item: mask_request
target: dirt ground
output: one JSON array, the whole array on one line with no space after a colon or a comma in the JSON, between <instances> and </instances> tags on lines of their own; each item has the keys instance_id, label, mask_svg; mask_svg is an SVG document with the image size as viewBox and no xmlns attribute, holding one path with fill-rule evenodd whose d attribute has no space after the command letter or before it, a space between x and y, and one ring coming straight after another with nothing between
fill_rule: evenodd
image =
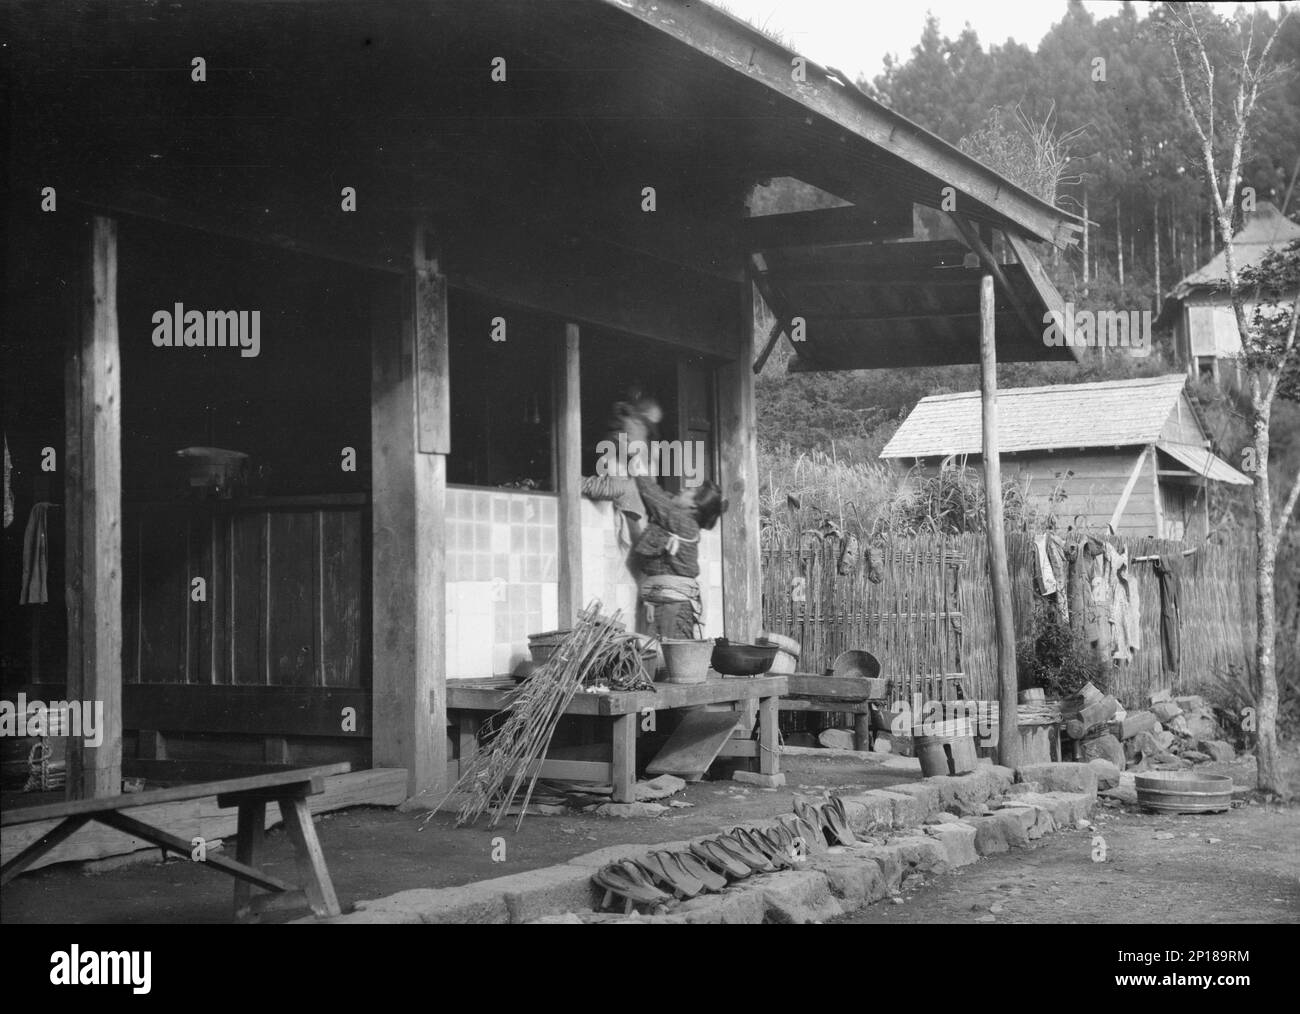
<instances>
[{"instance_id":1,"label":"dirt ground","mask_svg":"<svg viewBox=\"0 0 1300 1014\"><path fill-rule=\"evenodd\" d=\"M903 887L903 904L875 904L839 921L846 924L1021 923L1300 923L1300 805L1281 807L1253 801L1222 814L1160 816L1103 800L1091 829L1061 831L1035 842L1033 848L1000 854L942 876L909 879ZM1254 785L1254 759L1229 765L1205 765L1201 770L1232 774L1236 785ZM1292 793L1300 793L1300 756L1288 757ZM1093 859L1098 835L1105 844L1105 860Z\"/></svg>"},{"instance_id":2,"label":"dirt ground","mask_svg":"<svg viewBox=\"0 0 1300 1014\"><path fill-rule=\"evenodd\" d=\"M844 922L1295 922L1300 921L1300 806L1281 809L1257 803L1220 815L1156 816L1108 803L1098 811L1095 830L1065 831L1045 838L1033 849L1000 854L945 876L907 881L903 905L875 904ZM919 777L919 771L839 759L801 756L782 759L789 784L782 790L767 790L721 781L695 783L674 798L693 804L656 818L621 820L584 815L528 817L518 833L512 825L455 829L451 816L439 815L420 831L421 815L364 807L320 815L317 828L343 906L412 888L453 886L551 865L606 845L685 839L790 810L793 793L857 792ZM73 865L46 868L16 879L0 895L0 923L219 923L231 921L232 880L183 859L156 862L156 853L142 853L115 868L92 871ZM294 878L293 854L282 831L268 833L267 870ZM1253 760L1231 765L1206 765L1203 769L1231 773L1238 785L1254 784ZM1103 864L1092 861L1094 833L1104 837L1108 856ZM493 862L493 838L505 840L506 861ZM1295 792L1300 796L1300 756L1290 757Z\"/></svg>"},{"instance_id":3,"label":"dirt ground","mask_svg":"<svg viewBox=\"0 0 1300 1014\"><path fill-rule=\"evenodd\" d=\"M830 790L852 793L919 778L919 768L872 765L864 767L860 761L803 756L782 758L788 786L774 791L727 781L700 781L672 798L693 804L656 818L616 819L576 813L571 816L528 816L517 833L512 819L493 830L484 825L457 829L451 816L440 814L420 831L421 814L401 814L391 809L363 807L319 815L317 829L340 901L344 905L413 888L449 887L548 866L608 845L680 840L731 827L738 822L791 812L794 791L816 796ZM233 880L177 857L160 865L151 851L113 869L90 873L73 864L45 868L15 879L0 896L0 923L77 923L98 924L230 922ZM293 854L282 829L267 834L266 870L296 880ZM504 862L493 862L493 838L504 838L506 857Z\"/></svg>"}]
</instances>

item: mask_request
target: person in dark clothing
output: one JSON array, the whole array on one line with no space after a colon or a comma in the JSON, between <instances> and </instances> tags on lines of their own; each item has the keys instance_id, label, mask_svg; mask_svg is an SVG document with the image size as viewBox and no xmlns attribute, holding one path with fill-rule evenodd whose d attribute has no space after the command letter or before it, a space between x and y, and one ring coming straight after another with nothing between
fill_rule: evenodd
<instances>
[{"instance_id":1,"label":"person in dark clothing","mask_svg":"<svg viewBox=\"0 0 1300 1014\"><path fill-rule=\"evenodd\" d=\"M642 601L654 605L653 633L660 638L689 639L697 637L703 610L698 582L700 531L713 529L726 506L719 487L709 480L674 495L667 494L653 479L639 475L635 481L646 510L647 526L634 548L642 576L640 588Z\"/></svg>"}]
</instances>

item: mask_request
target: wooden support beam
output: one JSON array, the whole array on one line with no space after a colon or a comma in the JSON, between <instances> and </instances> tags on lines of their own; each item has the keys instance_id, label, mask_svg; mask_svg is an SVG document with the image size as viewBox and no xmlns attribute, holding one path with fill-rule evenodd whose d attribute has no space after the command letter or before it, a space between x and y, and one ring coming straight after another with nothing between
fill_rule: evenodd
<instances>
[{"instance_id":1,"label":"wooden support beam","mask_svg":"<svg viewBox=\"0 0 1300 1014\"><path fill-rule=\"evenodd\" d=\"M751 643L761 627L761 573L759 547L758 474L756 444L755 378L751 366L755 344L752 291L745 285L741 302L743 338L738 358L718 368L718 399L720 484L730 505L722 518L722 543L724 614L724 632L730 640Z\"/></svg>"},{"instance_id":2,"label":"wooden support beam","mask_svg":"<svg viewBox=\"0 0 1300 1014\"><path fill-rule=\"evenodd\" d=\"M997 389L994 296L994 277L986 272L980 283L982 454L988 525L990 582L992 586L997 648L1000 728L1018 728L1018 685L1010 578L1003 509L998 438ZM1012 768L1018 766L1020 758L1020 737L1009 734L999 739L999 763Z\"/></svg>"},{"instance_id":3,"label":"wooden support beam","mask_svg":"<svg viewBox=\"0 0 1300 1014\"><path fill-rule=\"evenodd\" d=\"M960 215L950 213L949 216L972 250L978 257L984 269L996 280L1028 335L1042 332L1046 325L1036 324L1027 307L1017 291L1012 287L1001 265L996 259L987 243L975 226Z\"/></svg>"},{"instance_id":4,"label":"wooden support beam","mask_svg":"<svg viewBox=\"0 0 1300 1014\"><path fill-rule=\"evenodd\" d=\"M580 350L580 327L569 322L565 327L558 364L557 389L557 452L558 530L557 534L558 620L561 629L576 624L578 612L582 606L581 458L582 444Z\"/></svg>"},{"instance_id":5,"label":"wooden support beam","mask_svg":"<svg viewBox=\"0 0 1300 1014\"><path fill-rule=\"evenodd\" d=\"M1110 520L1109 526L1112 533L1117 531L1125 509L1140 476L1148 454L1151 449L1148 445L1142 451L1135 462L1120 496Z\"/></svg>"},{"instance_id":6,"label":"wooden support beam","mask_svg":"<svg viewBox=\"0 0 1300 1014\"><path fill-rule=\"evenodd\" d=\"M74 799L117 795L121 790L122 738L122 597L120 421L120 362L117 305L117 223L110 218L95 215L83 237L78 330L72 335L66 359L65 553L68 630L67 696L102 713L102 737L95 747L82 738L68 740L67 796Z\"/></svg>"},{"instance_id":7,"label":"wooden support beam","mask_svg":"<svg viewBox=\"0 0 1300 1014\"><path fill-rule=\"evenodd\" d=\"M754 216L742 221L742 236L747 250L798 247L824 247L867 243L911 237L913 229L913 215L911 203L907 201L882 202L871 207L844 206L781 214Z\"/></svg>"},{"instance_id":8,"label":"wooden support beam","mask_svg":"<svg viewBox=\"0 0 1300 1014\"><path fill-rule=\"evenodd\" d=\"M371 434L372 468L373 759L376 766L406 768L408 796L441 790L446 774L445 541L446 450L449 446L445 403L448 345L445 281L440 271L435 239L427 225L414 228L411 267L404 284L377 277L373 285Z\"/></svg>"},{"instance_id":9,"label":"wooden support beam","mask_svg":"<svg viewBox=\"0 0 1300 1014\"><path fill-rule=\"evenodd\" d=\"M1155 524L1154 534L1156 538L1164 538L1164 522L1161 498L1160 473L1158 462L1158 455L1154 448L1148 448L1151 470L1153 509Z\"/></svg>"}]
</instances>

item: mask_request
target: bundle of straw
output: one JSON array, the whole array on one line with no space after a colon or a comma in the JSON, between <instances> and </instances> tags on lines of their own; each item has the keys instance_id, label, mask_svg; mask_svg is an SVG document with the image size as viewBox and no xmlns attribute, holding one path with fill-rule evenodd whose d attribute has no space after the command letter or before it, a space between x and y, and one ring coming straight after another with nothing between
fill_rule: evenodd
<instances>
[{"instance_id":1,"label":"bundle of straw","mask_svg":"<svg viewBox=\"0 0 1300 1014\"><path fill-rule=\"evenodd\" d=\"M522 822L558 723L574 696L586 687L602 684L621 690L654 689L644 670L642 644L636 635L625 632L617 611L610 617L601 615L598 600L579 614L579 620L547 662L510 693L506 706L494 722L497 727L488 744L481 747L455 786L425 819L425 824L452 796L462 792L467 796L458 811L457 824L473 823L488 810L493 811L490 826L496 826L526 785L517 828Z\"/></svg>"}]
</instances>

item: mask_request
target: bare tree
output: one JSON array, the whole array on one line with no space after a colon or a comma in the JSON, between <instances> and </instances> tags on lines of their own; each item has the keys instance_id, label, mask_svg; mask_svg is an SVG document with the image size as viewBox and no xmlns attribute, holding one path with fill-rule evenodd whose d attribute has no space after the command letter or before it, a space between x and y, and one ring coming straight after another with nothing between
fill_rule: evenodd
<instances>
[{"instance_id":1,"label":"bare tree","mask_svg":"<svg viewBox=\"0 0 1300 1014\"><path fill-rule=\"evenodd\" d=\"M1285 7L1266 42L1257 39L1258 13L1238 12L1236 21L1226 21L1206 5L1165 4L1161 17L1175 63L1183 109L1194 127L1212 196L1214 217L1223 241L1228 285L1244 355L1242 361L1250 400L1253 449L1257 630L1255 658L1259 694L1256 718L1258 788L1285 797L1287 793L1277 743L1278 688L1275 665L1276 615L1274 580L1275 563L1284 530L1300 496L1299 474L1275 519L1269 475L1269 427L1273 403L1283 378L1296 363L1297 301L1292 289L1288 322L1274 315L1268 324L1259 314L1260 280L1254 271L1244 280L1239 273L1233 239L1233 212L1250 121L1260 96L1278 74L1268 57L1291 10ZM1236 54L1221 62L1231 88L1216 94L1216 64L1210 39L1224 36L1235 44ZM1247 298L1253 293L1257 309L1248 315Z\"/></svg>"}]
</instances>

